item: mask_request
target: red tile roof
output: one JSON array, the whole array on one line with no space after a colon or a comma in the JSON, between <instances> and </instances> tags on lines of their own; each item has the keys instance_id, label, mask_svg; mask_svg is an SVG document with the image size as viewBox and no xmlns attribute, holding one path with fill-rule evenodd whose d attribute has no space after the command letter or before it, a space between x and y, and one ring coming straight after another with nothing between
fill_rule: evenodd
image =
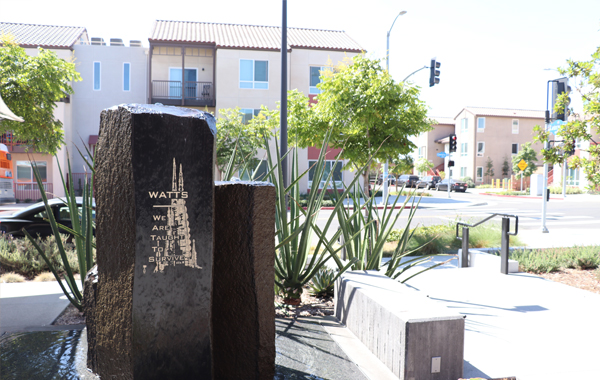
<instances>
[{"instance_id":1,"label":"red tile roof","mask_svg":"<svg viewBox=\"0 0 600 380\"><path fill-rule=\"evenodd\" d=\"M281 46L281 27L210 23L156 20L152 29L150 42L183 42L215 44L217 48L236 48L280 50ZM343 31L294 28L288 28L288 48L303 48L333 50L338 50L352 52L362 52L363 48Z\"/></svg>"},{"instance_id":2,"label":"red tile roof","mask_svg":"<svg viewBox=\"0 0 600 380\"><path fill-rule=\"evenodd\" d=\"M36 47L40 46L46 48L72 48L83 37L87 43L87 30L83 27L61 26L28 24L0 22L0 34L9 34L15 37L17 43L23 47Z\"/></svg>"}]
</instances>

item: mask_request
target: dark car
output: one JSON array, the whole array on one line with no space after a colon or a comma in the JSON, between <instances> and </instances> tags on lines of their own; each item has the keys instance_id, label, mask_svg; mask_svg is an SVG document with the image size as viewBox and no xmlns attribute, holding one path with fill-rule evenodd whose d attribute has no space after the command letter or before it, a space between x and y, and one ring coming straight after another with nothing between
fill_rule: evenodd
<instances>
[{"instance_id":1,"label":"dark car","mask_svg":"<svg viewBox=\"0 0 600 380\"><path fill-rule=\"evenodd\" d=\"M419 181L419 177L415 175L402 175L398 178L397 182L399 186L412 187L410 188L415 187L417 186Z\"/></svg>"},{"instance_id":2,"label":"dark car","mask_svg":"<svg viewBox=\"0 0 600 380\"><path fill-rule=\"evenodd\" d=\"M441 177L439 176L425 176L421 178L418 186L419 188L434 189L437 183L441 181Z\"/></svg>"},{"instance_id":3,"label":"dark car","mask_svg":"<svg viewBox=\"0 0 600 380\"><path fill-rule=\"evenodd\" d=\"M37 235L44 237L50 236L53 234L50 222L47 220L48 216L43 202L40 202L14 212L12 215L0 215L0 231L4 233L13 235L15 237L24 237L23 228L31 235L35 237ZM57 222L67 227L72 227L69 207L65 204L63 199L55 198L48 201ZM83 199L79 197L75 199L77 204L81 210ZM92 214L95 219L95 210Z\"/></svg>"},{"instance_id":4,"label":"dark car","mask_svg":"<svg viewBox=\"0 0 600 380\"><path fill-rule=\"evenodd\" d=\"M451 182L451 191L460 192L465 192L467 188L467 183L461 181L455 180L450 180ZM436 187L435 185L437 191L448 191L448 181L449 180L445 179L436 184Z\"/></svg>"},{"instance_id":5,"label":"dark car","mask_svg":"<svg viewBox=\"0 0 600 380\"><path fill-rule=\"evenodd\" d=\"M394 175L390 174L388 174L388 185L395 185L396 183L396 179ZM380 174L376 182L378 186L379 185L383 184L383 174Z\"/></svg>"}]
</instances>

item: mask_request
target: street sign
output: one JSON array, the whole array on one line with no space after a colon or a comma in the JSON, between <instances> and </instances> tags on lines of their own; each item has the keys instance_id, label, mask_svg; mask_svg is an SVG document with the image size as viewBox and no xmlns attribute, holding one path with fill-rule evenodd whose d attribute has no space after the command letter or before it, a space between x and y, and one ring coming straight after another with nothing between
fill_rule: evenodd
<instances>
[{"instance_id":1,"label":"street sign","mask_svg":"<svg viewBox=\"0 0 600 380\"><path fill-rule=\"evenodd\" d=\"M441 158L445 158L445 157L449 156L449 154L445 152L440 152L436 154L438 155L437 156Z\"/></svg>"},{"instance_id":2,"label":"street sign","mask_svg":"<svg viewBox=\"0 0 600 380\"><path fill-rule=\"evenodd\" d=\"M523 171L524 171L526 167L527 169L528 164L522 159L518 164L519 165L517 165L520 170Z\"/></svg>"},{"instance_id":3,"label":"street sign","mask_svg":"<svg viewBox=\"0 0 600 380\"><path fill-rule=\"evenodd\" d=\"M552 133L552 134L556 135L561 126L561 125L566 124L566 122L562 120L556 120L554 121L548 125L548 132Z\"/></svg>"}]
</instances>

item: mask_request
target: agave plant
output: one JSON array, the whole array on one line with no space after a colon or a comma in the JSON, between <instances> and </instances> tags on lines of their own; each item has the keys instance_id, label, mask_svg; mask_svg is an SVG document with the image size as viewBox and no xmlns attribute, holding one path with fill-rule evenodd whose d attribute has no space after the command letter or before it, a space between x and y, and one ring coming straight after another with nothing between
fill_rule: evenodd
<instances>
[{"instance_id":1,"label":"agave plant","mask_svg":"<svg viewBox=\"0 0 600 380\"><path fill-rule=\"evenodd\" d=\"M339 270L336 278L351 266L355 262L342 263L337 254L342 247L335 249L326 235L329 228L333 223L337 210L343 206L343 198L348 195L347 189L334 206L334 211L322 230L315 224L326 192L320 190L321 183L324 191L328 188L333 176L333 170L326 176L325 165L325 157L328 147L329 135L327 135L324 142L317 160L313 167L314 171L312 183L305 210L299 203L300 197L299 181L307 174L309 170L299 174L297 150L293 150L292 159L291 183L288 187L284 186L281 164L283 157L290 155L291 149L282 157L276 155L275 160L267 148L267 162L269 171L267 175L276 188L276 234L275 281L287 303L295 303L299 302L303 286L307 284L324 264L330 259L334 260ZM314 253L310 256L312 239L315 234L318 240ZM360 177L356 176L351 184L352 187ZM280 150L276 141L276 150Z\"/></svg>"},{"instance_id":2,"label":"agave plant","mask_svg":"<svg viewBox=\"0 0 600 380\"><path fill-rule=\"evenodd\" d=\"M93 162L88 160L79 152L86 164L91 169L91 175L88 182L87 175L84 181L81 211L77 205L70 162L67 157L68 177L68 187L59 164L59 170L65 192L64 204L68 206L71 217L72 229L60 224L56 220L48 203L48 198L43 186L37 167L32 163L33 170L45 207L65 272L64 280L67 284L68 290L64 285L58 272L37 242L24 228L23 231L47 264L60 285L62 290L68 299L78 310L82 311L83 307L82 303L83 295L73 275L73 271L69 263L65 249L59 234L66 232L73 235L78 261L81 285L83 289L86 273L93 267L94 235L95 224L93 214L94 203L93 198L93 181L95 172ZM86 148L89 158L93 155Z\"/></svg>"},{"instance_id":3,"label":"agave plant","mask_svg":"<svg viewBox=\"0 0 600 380\"><path fill-rule=\"evenodd\" d=\"M336 276L335 270L328 268L321 268L314 276L311 281L310 288L310 293L316 296L332 296L334 292L334 288Z\"/></svg>"}]
</instances>

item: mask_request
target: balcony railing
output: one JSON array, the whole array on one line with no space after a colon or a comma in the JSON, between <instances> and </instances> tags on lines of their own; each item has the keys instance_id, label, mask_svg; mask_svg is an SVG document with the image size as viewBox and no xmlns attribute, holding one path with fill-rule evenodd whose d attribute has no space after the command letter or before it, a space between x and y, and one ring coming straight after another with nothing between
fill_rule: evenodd
<instances>
[{"instance_id":1,"label":"balcony railing","mask_svg":"<svg viewBox=\"0 0 600 380\"><path fill-rule=\"evenodd\" d=\"M185 81L182 89L182 81L158 80L152 80L152 103L158 102L163 104L176 105L207 106L215 106L214 87L213 82L203 82ZM182 93L183 95L183 105L182 102Z\"/></svg>"},{"instance_id":2,"label":"balcony railing","mask_svg":"<svg viewBox=\"0 0 600 380\"><path fill-rule=\"evenodd\" d=\"M0 143L4 144L8 146L23 145L28 145L27 141L24 141L16 139L11 131L6 132L0 135Z\"/></svg>"},{"instance_id":3,"label":"balcony railing","mask_svg":"<svg viewBox=\"0 0 600 380\"><path fill-rule=\"evenodd\" d=\"M38 202L42 198L39 186L36 182L17 182L14 184L15 194L15 198L22 202ZM53 183L44 183L43 186L48 198L54 198L53 189Z\"/></svg>"}]
</instances>

